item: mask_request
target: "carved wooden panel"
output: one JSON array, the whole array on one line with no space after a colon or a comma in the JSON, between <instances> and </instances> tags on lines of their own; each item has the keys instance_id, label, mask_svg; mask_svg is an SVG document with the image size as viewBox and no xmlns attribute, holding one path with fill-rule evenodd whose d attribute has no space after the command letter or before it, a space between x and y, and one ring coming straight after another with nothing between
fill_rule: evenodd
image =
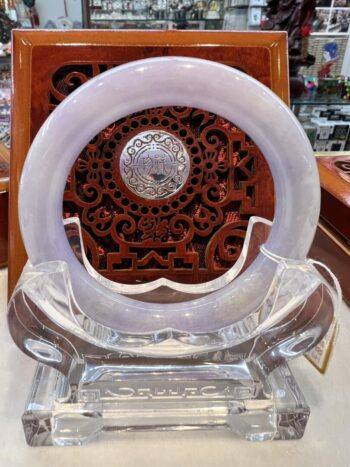
<instances>
[{"instance_id":1,"label":"carved wooden panel","mask_svg":"<svg viewBox=\"0 0 350 467\"><path fill-rule=\"evenodd\" d=\"M272 219L273 212L271 175L263 156L250 138L231 123L220 117L199 109L170 107L152 109L128 116L112 124L94 138L81 154L71 172L64 199L64 213L65 217L78 216L81 220L84 240L87 255L94 268L107 278L120 282L133 283L148 281L161 277L190 282L201 282L215 278L234 264L240 254L249 217L254 214ZM164 131L173 135L184 144L190 159L190 173L184 185L177 193L164 199L146 199L132 192L123 179L120 172L120 158L122 150L131 139L145 131ZM100 68L87 65L61 67L54 75L50 91L51 109L78 86L97 73Z\"/></svg>"},{"instance_id":2,"label":"carved wooden panel","mask_svg":"<svg viewBox=\"0 0 350 467\"><path fill-rule=\"evenodd\" d=\"M133 283L140 280L150 280L163 276L182 281L199 282L217 277L235 262L240 252L248 219L254 214L271 218L273 214L273 188L270 173L261 153L251 140L230 122L200 109L176 108L149 109L114 122L91 141L81 153L67 182L64 204L64 215L78 214L82 220L85 240L89 260L100 273L116 281ZM287 102L288 98L286 39L284 33L166 32L124 32L90 31L52 32L18 31L14 37L14 68L15 90L13 102L12 165L11 232L10 247L16 255L10 266L10 291L13 287L26 259L19 234L16 205L19 175L30 143L48 114L71 92L85 81L110 68L131 60L160 55L180 55L211 59L241 69L270 87ZM190 173L184 184L176 193L161 200L147 200L135 194L120 176L119 165L121 151L131 139L145 129L168 132L182 142L190 158Z\"/></svg>"}]
</instances>

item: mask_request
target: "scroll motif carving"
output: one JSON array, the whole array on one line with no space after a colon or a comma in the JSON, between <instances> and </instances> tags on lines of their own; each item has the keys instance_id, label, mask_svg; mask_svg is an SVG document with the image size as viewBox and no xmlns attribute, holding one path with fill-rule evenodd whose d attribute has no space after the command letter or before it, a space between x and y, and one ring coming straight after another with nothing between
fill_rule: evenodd
<instances>
[{"instance_id":1,"label":"scroll motif carving","mask_svg":"<svg viewBox=\"0 0 350 467\"><path fill-rule=\"evenodd\" d=\"M121 154L119 168L122 179L127 188L140 197L153 200L166 198L179 191L185 183L189 173L190 163L189 157L185 148L180 140L176 138L170 133L162 131L146 130L133 137L126 145Z\"/></svg>"}]
</instances>

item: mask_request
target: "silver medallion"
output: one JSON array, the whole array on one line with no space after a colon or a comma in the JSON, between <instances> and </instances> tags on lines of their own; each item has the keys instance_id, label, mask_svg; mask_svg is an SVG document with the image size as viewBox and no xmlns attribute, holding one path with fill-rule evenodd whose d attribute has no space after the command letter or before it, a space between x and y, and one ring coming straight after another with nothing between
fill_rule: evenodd
<instances>
[{"instance_id":1,"label":"silver medallion","mask_svg":"<svg viewBox=\"0 0 350 467\"><path fill-rule=\"evenodd\" d=\"M139 133L127 143L122 152L120 159L120 171L122 179L130 191L143 198L150 199L163 199L172 196L184 186L188 177L190 168L190 159L184 146L180 140L173 135L164 131L152 130Z\"/></svg>"}]
</instances>

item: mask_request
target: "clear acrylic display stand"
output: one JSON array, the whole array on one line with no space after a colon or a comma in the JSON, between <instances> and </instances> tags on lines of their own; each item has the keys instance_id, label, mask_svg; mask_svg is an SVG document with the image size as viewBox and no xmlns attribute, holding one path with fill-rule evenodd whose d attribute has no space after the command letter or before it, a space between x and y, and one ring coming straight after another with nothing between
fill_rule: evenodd
<instances>
[{"instance_id":1,"label":"clear acrylic display stand","mask_svg":"<svg viewBox=\"0 0 350 467\"><path fill-rule=\"evenodd\" d=\"M325 335L332 321L340 299L339 294L320 274L312 260L298 261L277 257L263 247L272 223L261 218L251 217L241 256L233 268L218 279L202 287L162 280L130 290L119 284L119 291L140 300L158 302L183 301L213 290L220 291L248 267L259 251L275 265L275 273L265 297L253 313L220 330L191 334L167 329L144 335L130 335L105 326L84 313L75 300L68 267L64 261L53 261L34 266L27 264L9 303L9 325L13 339L22 350L39 361L23 417L26 440L31 445L80 445L109 431L151 430L227 429L240 438L252 440L298 439L303 435L309 414L309 409L287 364L288 360L303 354L316 345ZM108 287L108 282L92 269L85 256L78 219L67 219L65 223L66 232L74 251L91 275Z\"/></svg>"}]
</instances>

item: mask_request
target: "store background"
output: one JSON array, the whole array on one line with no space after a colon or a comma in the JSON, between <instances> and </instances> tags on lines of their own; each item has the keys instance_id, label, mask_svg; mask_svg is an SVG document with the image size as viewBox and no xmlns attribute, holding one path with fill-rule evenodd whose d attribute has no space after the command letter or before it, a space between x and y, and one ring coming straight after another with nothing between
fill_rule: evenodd
<instances>
[{"instance_id":1,"label":"store background","mask_svg":"<svg viewBox=\"0 0 350 467\"><path fill-rule=\"evenodd\" d=\"M111 437L111 442L98 442L82 450L75 448L65 450L49 449L31 449L26 446L20 421L28 388L28 381L32 376L35 364L19 353L10 340L6 324L6 298L3 292L6 288L6 269L1 269L0 273L1 289L0 323L3 357L0 364L1 379L10 383L1 385L0 396L0 417L3 433L0 439L0 465L12 467L26 465L57 465L64 462L68 465L96 465L100 462L116 465L231 465L289 465L350 466L350 448L348 437L350 408L348 390L350 377L347 353L349 338L349 311L344 304L340 319L341 332L329 369L325 376L318 374L304 358L292 364L312 409L312 415L304 438L300 442L251 445L233 440L228 435L205 433L122 434L119 439ZM35 5L39 19L38 28L82 27L85 22L81 0L36 0ZM6 51L0 59L3 81L0 85L0 137L6 150L10 148L9 130L10 98L10 58ZM311 32L309 51L313 51L321 40L338 41L342 59L337 64L339 74L350 77L350 51L349 30L345 33L327 31L329 23L325 30ZM236 9L238 18L236 22L220 16L221 27L225 24L230 27L246 24L241 14L244 9L262 8L258 0L251 0L250 4L233 0L229 3ZM0 2L12 19L18 19L25 26L30 27L30 16L25 9L19 9L23 16L10 12L15 3L9 0ZM328 7L321 0L317 9L328 21L334 9L350 12L350 2L340 8L335 0ZM96 28L108 27L119 28L120 21L107 21L90 11L91 25ZM0 147L0 181L5 187L8 174L8 157ZM146 24L174 28L180 21L152 20ZM299 105L310 106L309 112L318 105L316 97L314 102ZM322 46L317 58L319 63L323 63ZM330 103L350 108L347 104L338 101ZM259 30L259 26L246 25L246 29ZM129 18L125 22L128 27L135 26ZM7 195L6 188L0 192L3 200ZM309 74L311 70L302 68L301 73ZM320 98L321 105L329 105ZM15 362L9 367L8 361ZM137 21L136 25L143 25Z\"/></svg>"},{"instance_id":2,"label":"store background","mask_svg":"<svg viewBox=\"0 0 350 467\"><path fill-rule=\"evenodd\" d=\"M78 26L78 22L82 27L83 18L82 20L82 5L81 0L66 0L66 7L64 1L58 0L36 0L36 4L35 4L39 14L40 24L40 28L45 28L45 25L50 21L56 23L58 19L67 15L70 20Z\"/></svg>"},{"instance_id":3,"label":"store background","mask_svg":"<svg viewBox=\"0 0 350 467\"><path fill-rule=\"evenodd\" d=\"M256 31L273 29L267 16L272 4L277 3L264 0L51 0L0 0L0 6L13 21L13 25L26 28L65 29L91 28L96 29L149 29L244 30ZM330 137L328 143L317 143L320 124L313 119L319 115L314 111L314 107L334 105L341 106L341 111L350 115L350 55L350 0L320 0L304 1L296 0L285 4L279 13L284 18L273 25L274 30L287 30L291 38L298 28L296 44L301 48L305 59L305 49L311 58L306 67L297 60L296 69L290 61L291 85L291 106L305 128L314 149L318 151L350 150L350 130L348 134L349 144L332 144ZM9 81L5 78L0 81L0 141L2 141L9 122ZM8 70L10 64L1 55L9 55L5 43L0 48L0 69ZM294 15L294 8L298 9L300 5L307 6L307 12L302 10L300 17ZM0 30L9 28L0 18ZM324 87L325 79L334 78L334 83L330 82ZM9 137L2 142L9 148ZM299 81L294 82L296 76L301 77Z\"/></svg>"}]
</instances>

